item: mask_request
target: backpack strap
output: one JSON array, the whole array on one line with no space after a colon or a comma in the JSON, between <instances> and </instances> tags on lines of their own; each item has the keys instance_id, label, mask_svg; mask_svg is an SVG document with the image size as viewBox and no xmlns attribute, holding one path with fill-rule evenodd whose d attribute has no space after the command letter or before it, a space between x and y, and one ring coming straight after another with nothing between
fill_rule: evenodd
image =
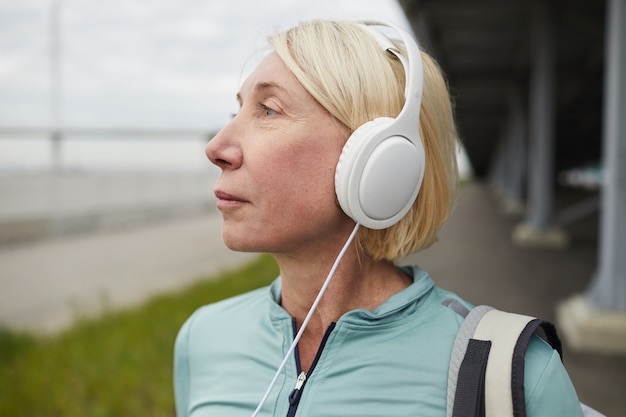
<instances>
[{"instance_id":1,"label":"backpack strap","mask_svg":"<svg viewBox=\"0 0 626 417\"><path fill-rule=\"evenodd\" d=\"M480 401L475 398L480 394L476 391L484 389L484 375L476 375L472 378L465 377L464 381L459 384L458 379L459 372L465 358L470 339L471 339L477 326L484 314L491 310L493 307L485 306L478 306L471 311L458 301L454 299L445 300L443 304L450 308L465 318L458 331L455 340L452 351L448 376L447 399L447 417L472 416L481 414L477 410L473 410L472 404L479 406ZM455 401L459 401L458 409L455 415L453 412ZM459 393L457 398L457 387L461 387L464 391ZM469 386L473 390L469 392L463 388ZM477 381L480 385L472 387ZM474 381L473 385L468 379ZM480 370L482 373L482 366Z\"/></svg>"},{"instance_id":2,"label":"backpack strap","mask_svg":"<svg viewBox=\"0 0 626 417\"><path fill-rule=\"evenodd\" d=\"M476 329L472 339L490 341L492 346L487 365L485 381L485 417L492 417L510 416L515 417L526 417L524 381L524 359L526 350L531 337L541 325L554 326L533 317L500 311L493 309L485 314ZM545 333L556 336L555 332L549 332ZM558 339L554 341L561 348Z\"/></svg>"},{"instance_id":3,"label":"backpack strap","mask_svg":"<svg viewBox=\"0 0 626 417\"><path fill-rule=\"evenodd\" d=\"M561 353L561 345L553 325L533 317L503 312L488 306L478 306L470 311L457 300L445 300L444 304L465 318L456 336L451 357L448 379L447 417L526 417L524 386L524 356L532 335L537 333Z\"/></svg>"}]
</instances>

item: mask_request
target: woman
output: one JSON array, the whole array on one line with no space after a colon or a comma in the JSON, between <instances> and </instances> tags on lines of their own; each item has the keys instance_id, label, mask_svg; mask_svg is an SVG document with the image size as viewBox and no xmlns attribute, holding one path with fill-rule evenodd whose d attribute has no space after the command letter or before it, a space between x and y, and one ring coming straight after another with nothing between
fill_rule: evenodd
<instances>
[{"instance_id":1,"label":"woman","mask_svg":"<svg viewBox=\"0 0 626 417\"><path fill-rule=\"evenodd\" d=\"M217 207L223 216L222 238L232 250L272 253L279 267L281 275L271 286L199 309L182 328L176 342L175 383L178 416L250 416L256 411L262 416L445 416L448 363L461 318L441 303L454 295L435 287L431 278L420 267L398 268L393 262L431 245L452 208L457 187L456 134L447 87L438 66L422 51L420 61L407 63L406 50L417 46L395 43L369 26L357 22L311 21L269 38L273 50L244 82L237 96L241 110L207 146L206 155L222 172L215 186ZM420 192L390 225L360 228L351 243L356 221L346 213L344 199L336 190L336 173L346 140L360 125L380 117L396 117L419 94L422 102L406 116L413 124L419 153L422 145L426 168L411 181ZM525 381L529 416L575 416L581 414L576 395L557 355L546 343L534 339L526 355ZM322 298L315 300L343 246L348 245ZM293 357L288 356L295 335L298 339ZM408 86L417 79L416 93Z\"/></svg>"}]
</instances>

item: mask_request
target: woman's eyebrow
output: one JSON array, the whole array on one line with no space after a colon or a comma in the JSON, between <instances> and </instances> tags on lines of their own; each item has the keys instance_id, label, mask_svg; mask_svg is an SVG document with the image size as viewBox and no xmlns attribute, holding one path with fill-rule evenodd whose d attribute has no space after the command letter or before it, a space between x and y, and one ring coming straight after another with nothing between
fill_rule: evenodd
<instances>
[{"instance_id":1,"label":"woman's eyebrow","mask_svg":"<svg viewBox=\"0 0 626 417\"><path fill-rule=\"evenodd\" d=\"M284 87L275 82L271 82L261 81L256 84L254 88L257 94L266 90L270 90L274 89L284 93L288 96L287 91ZM236 94L236 99L241 108L243 101L241 91Z\"/></svg>"},{"instance_id":2,"label":"woman's eyebrow","mask_svg":"<svg viewBox=\"0 0 626 417\"><path fill-rule=\"evenodd\" d=\"M278 84L274 82L260 82L255 85L255 90L260 91L265 90L276 89L280 91L286 91L285 88Z\"/></svg>"}]
</instances>

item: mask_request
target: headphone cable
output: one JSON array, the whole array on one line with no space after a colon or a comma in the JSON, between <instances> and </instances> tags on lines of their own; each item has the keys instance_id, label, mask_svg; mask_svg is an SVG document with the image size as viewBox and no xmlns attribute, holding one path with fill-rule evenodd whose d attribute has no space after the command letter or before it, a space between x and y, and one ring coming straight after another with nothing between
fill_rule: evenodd
<instances>
[{"instance_id":1,"label":"headphone cable","mask_svg":"<svg viewBox=\"0 0 626 417\"><path fill-rule=\"evenodd\" d=\"M293 353L300 339L312 316L328 286L340 262L355 236L359 228L360 224L357 222L354 228L336 259L318 294L304 320L292 343L275 374L262 399L251 417L256 417L259 413L267 400L270 394L287 362Z\"/></svg>"}]
</instances>

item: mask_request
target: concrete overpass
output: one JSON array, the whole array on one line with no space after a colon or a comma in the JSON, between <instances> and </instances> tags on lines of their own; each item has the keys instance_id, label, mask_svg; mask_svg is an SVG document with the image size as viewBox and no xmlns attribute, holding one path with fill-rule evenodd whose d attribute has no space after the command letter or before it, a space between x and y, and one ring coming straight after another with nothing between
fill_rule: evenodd
<instances>
[{"instance_id":1,"label":"concrete overpass","mask_svg":"<svg viewBox=\"0 0 626 417\"><path fill-rule=\"evenodd\" d=\"M398 0L422 47L438 60L448 78L461 137L476 175L491 184L502 206L502 214L519 214L521 221L511 231L511 239L520 247L541 250L563 250L569 245L568 225L590 215L599 215L597 272L591 277L585 294L574 295L556 306L558 324L565 339L573 348L597 352L626 352L626 183L626 0L589 1L585 0Z\"/></svg>"}]
</instances>

